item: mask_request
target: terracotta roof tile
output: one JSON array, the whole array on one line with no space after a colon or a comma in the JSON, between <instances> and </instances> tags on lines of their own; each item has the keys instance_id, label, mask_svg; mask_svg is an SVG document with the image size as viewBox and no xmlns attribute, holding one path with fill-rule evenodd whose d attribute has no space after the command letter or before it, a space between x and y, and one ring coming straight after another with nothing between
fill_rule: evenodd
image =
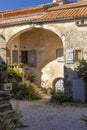
<instances>
[{"instance_id":1,"label":"terracotta roof tile","mask_svg":"<svg viewBox=\"0 0 87 130\"><path fill-rule=\"evenodd\" d=\"M0 19L0 26L15 24L23 23L24 21L24 23L27 22L37 22L52 21L64 19L72 19L82 17L87 17L87 2L83 3L85 2L74 2L76 3L72 3L63 5L59 5L58 7L56 4L53 10L53 6L55 5L51 6L53 5L49 6L44 6L42 7L41 5L41 8L39 7L31 9L24 9L20 11L19 10L17 11L6 12L0 13L0 17L4 16L2 17L4 18ZM50 10L47 9L50 8Z\"/></svg>"},{"instance_id":2,"label":"terracotta roof tile","mask_svg":"<svg viewBox=\"0 0 87 130\"><path fill-rule=\"evenodd\" d=\"M21 11L23 10L19 11L15 11L17 12L13 11L15 12L3 13L3 18L13 17L17 16L21 15L20 16L24 15L37 13L46 11L43 9L45 8L37 8L33 9L29 10L30 9L25 10Z\"/></svg>"},{"instance_id":3,"label":"terracotta roof tile","mask_svg":"<svg viewBox=\"0 0 87 130\"><path fill-rule=\"evenodd\" d=\"M61 9L60 10L66 9L70 8L68 9L72 8L85 7L87 7L87 2L86 1L84 2L76 2L65 4L57 5L53 7L49 8L48 7L48 11L57 10Z\"/></svg>"},{"instance_id":4,"label":"terracotta roof tile","mask_svg":"<svg viewBox=\"0 0 87 130\"><path fill-rule=\"evenodd\" d=\"M3 11L0 12L0 18L1 18L3 14L3 18L15 17L16 16L21 16L29 14L33 14L37 13L44 12L49 8L53 7L58 5L58 3L50 3L50 4L38 6L37 7L33 7L20 9L11 10Z\"/></svg>"},{"instance_id":5,"label":"terracotta roof tile","mask_svg":"<svg viewBox=\"0 0 87 130\"><path fill-rule=\"evenodd\" d=\"M73 8L60 10L52 11L46 13L45 15L38 19L38 20L43 21L47 20L48 18L50 20L55 19L68 18L74 18L83 16L84 18L84 16L87 17L87 7L82 8L84 7L80 7L78 8Z\"/></svg>"},{"instance_id":6,"label":"terracotta roof tile","mask_svg":"<svg viewBox=\"0 0 87 130\"><path fill-rule=\"evenodd\" d=\"M3 20L0 21L0 26L5 25L7 25L11 23L12 24L18 23L22 23L27 21L31 21L30 22L35 20L42 16L43 14L39 15L37 15L25 17L19 17L15 19L16 18L11 19Z\"/></svg>"}]
</instances>

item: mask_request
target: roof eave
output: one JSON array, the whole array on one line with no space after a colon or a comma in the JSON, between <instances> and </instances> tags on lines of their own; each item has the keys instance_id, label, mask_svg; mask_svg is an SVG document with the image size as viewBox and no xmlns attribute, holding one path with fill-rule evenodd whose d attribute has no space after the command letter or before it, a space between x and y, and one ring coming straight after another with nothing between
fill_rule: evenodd
<instances>
[{"instance_id":1,"label":"roof eave","mask_svg":"<svg viewBox=\"0 0 87 130\"><path fill-rule=\"evenodd\" d=\"M17 22L13 23L15 22L10 23L6 24L8 23L4 24L0 24L0 27L6 27L18 25L22 24L20 25L31 24L40 24L47 23L60 22L62 23L63 21L63 23L69 21L67 22L72 21L76 21L74 20L85 18L86 20L87 16L76 16L76 17L62 18L50 19L40 20L42 21L38 20L33 20L21 21Z\"/></svg>"}]
</instances>

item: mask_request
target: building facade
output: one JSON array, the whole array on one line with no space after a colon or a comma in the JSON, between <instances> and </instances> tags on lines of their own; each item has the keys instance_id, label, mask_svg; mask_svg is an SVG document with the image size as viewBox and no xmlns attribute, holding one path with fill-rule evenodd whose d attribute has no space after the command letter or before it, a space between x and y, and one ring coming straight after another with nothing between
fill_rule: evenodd
<instances>
[{"instance_id":1,"label":"building facade","mask_svg":"<svg viewBox=\"0 0 87 130\"><path fill-rule=\"evenodd\" d=\"M57 2L52 3L35 7L26 8L22 9L10 10L0 12L0 48L6 47L9 48L10 52L10 56L8 56L5 50L1 49L0 50L0 55L4 60L6 62L9 64L17 63L21 63L21 62L28 65L30 70L35 73L36 77L35 78L35 82L40 86L47 89L51 88L58 87L58 83L61 87L60 89L64 89L66 93L71 93L72 83L72 79L77 77L74 71L75 69L75 58L81 59L83 58L87 60L87 40L86 42L87 36L87 2L85 1L81 1L79 2L70 3L64 4L60 4Z\"/></svg>"}]
</instances>

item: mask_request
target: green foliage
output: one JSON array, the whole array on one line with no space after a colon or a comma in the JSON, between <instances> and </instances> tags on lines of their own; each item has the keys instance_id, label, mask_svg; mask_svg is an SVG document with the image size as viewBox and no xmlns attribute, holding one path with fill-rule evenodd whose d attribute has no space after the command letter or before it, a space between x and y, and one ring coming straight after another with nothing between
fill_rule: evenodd
<instances>
[{"instance_id":1,"label":"green foliage","mask_svg":"<svg viewBox=\"0 0 87 130\"><path fill-rule=\"evenodd\" d=\"M72 97L71 96L63 95L65 94L61 91L57 91L57 92L54 91L50 93L52 94L51 98L51 102L56 103L71 102L72 101Z\"/></svg>"},{"instance_id":2,"label":"green foliage","mask_svg":"<svg viewBox=\"0 0 87 130\"><path fill-rule=\"evenodd\" d=\"M80 78L82 78L85 82L87 79L87 61L83 59L79 61L79 64L75 70Z\"/></svg>"},{"instance_id":3,"label":"green foliage","mask_svg":"<svg viewBox=\"0 0 87 130\"><path fill-rule=\"evenodd\" d=\"M37 90L34 89L34 86L31 84L28 85L28 86L22 83L17 83L17 82L13 84L13 88L12 93L13 97L17 99L21 99L22 101L22 99L33 100L37 100L41 99L41 97L39 93L35 91Z\"/></svg>"},{"instance_id":4,"label":"green foliage","mask_svg":"<svg viewBox=\"0 0 87 130\"><path fill-rule=\"evenodd\" d=\"M23 91L25 89L25 85L21 83L16 83L18 82L14 81L13 84L12 94L13 98L20 99L24 98Z\"/></svg>"},{"instance_id":5,"label":"green foliage","mask_svg":"<svg viewBox=\"0 0 87 130\"><path fill-rule=\"evenodd\" d=\"M9 103L9 101L7 100L1 100L0 103L0 105L7 103Z\"/></svg>"},{"instance_id":6,"label":"green foliage","mask_svg":"<svg viewBox=\"0 0 87 130\"><path fill-rule=\"evenodd\" d=\"M22 124L19 120L20 116L21 115L15 112L11 114L7 114L5 111L5 114L2 116L0 116L0 130L16 130L14 129L19 128L23 125Z\"/></svg>"},{"instance_id":7,"label":"green foliage","mask_svg":"<svg viewBox=\"0 0 87 130\"><path fill-rule=\"evenodd\" d=\"M18 63L18 67L21 67L21 69L24 65L24 63Z\"/></svg>"},{"instance_id":8,"label":"green foliage","mask_svg":"<svg viewBox=\"0 0 87 130\"><path fill-rule=\"evenodd\" d=\"M29 78L30 82L34 82L35 78L35 74L34 73L30 73L29 76Z\"/></svg>"},{"instance_id":9,"label":"green foliage","mask_svg":"<svg viewBox=\"0 0 87 130\"><path fill-rule=\"evenodd\" d=\"M7 57L10 57L10 49L8 47L4 47L4 46L0 48L1 49L5 50L6 52Z\"/></svg>"},{"instance_id":10,"label":"green foliage","mask_svg":"<svg viewBox=\"0 0 87 130\"><path fill-rule=\"evenodd\" d=\"M22 73L19 68L13 68L12 66L8 66L8 70L7 68L8 74L8 80L16 79L18 81L22 80Z\"/></svg>"}]
</instances>

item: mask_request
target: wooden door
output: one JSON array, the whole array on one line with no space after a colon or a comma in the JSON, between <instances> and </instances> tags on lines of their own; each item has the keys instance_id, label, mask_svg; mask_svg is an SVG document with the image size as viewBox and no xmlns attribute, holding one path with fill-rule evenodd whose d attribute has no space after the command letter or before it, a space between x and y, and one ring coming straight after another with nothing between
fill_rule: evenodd
<instances>
[{"instance_id":1,"label":"wooden door","mask_svg":"<svg viewBox=\"0 0 87 130\"><path fill-rule=\"evenodd\" d=\"M73 79L72 84L72 93L73 101L78 102L85 102L85 85L83 80L79 78L75 79Z\"/></svg>"},{"instance_id":2,"label":"wooden door","mask_svg":"<svg viewBox=\"0 0 87 130\"><path fill-rule=\"evenodd\" d=\"M85 85L85 102L87 102L87 82Z\"/></svg>"},{"instance_id":3,"label":"wooden door","mask_svg":"<svg viewBox=\"0 0 87 130\"><path fill-rule=\"evenodd\" d=\"M22 62L25 64L29 63L28 62L28 51L22 51L21 54L22 52L21 56L22 54Z\"/></svg>"}]
</instances>

